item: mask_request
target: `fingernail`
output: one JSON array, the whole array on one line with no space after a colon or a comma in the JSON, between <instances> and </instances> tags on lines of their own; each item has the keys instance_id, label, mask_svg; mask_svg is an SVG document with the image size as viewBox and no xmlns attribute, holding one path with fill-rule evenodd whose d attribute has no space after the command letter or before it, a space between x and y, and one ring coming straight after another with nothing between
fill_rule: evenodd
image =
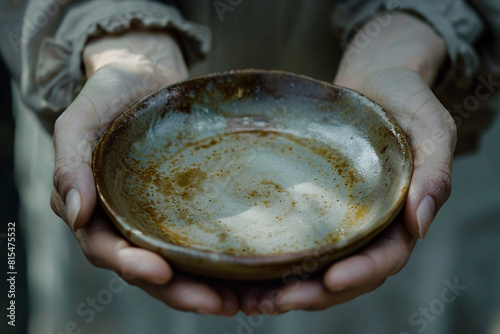
<instances>
[{"instance_id":1,"label":"fingernail","mask_svg":"<svg viewBox=\"0 0 500 334\"><path fill-rule=\"evenodd\" d=\"M272 301L268 300L265 300L261 302L258 307L258 311L264 314L269 315L273 315L277 311L275 305Z\"/></svg>"},{"instance_id":2,"label":"fingernail","mask_svg":"<svg viewBox=\"0 0 500 334\"><path fill-rule=\"evenodd\" d=\"M424 238L426 234L433 219L435 211L435 203L433 199L430 195L427 195L420 203L416 213L417 217L417 221L419 229L419 238L422 239Z\"/></svg>"},{"instance_id":3,"label":"fingernail","mask_svg":"<svg viewBox=\"0 0 500 334\"><path fill-rule=\"evenodd\" d=\"M275 314L287 312L293 310L297 307L296 301L294 300L295 298L293 295L291 298L287 297L283 297L280 304L275 312Z\"/></svg>"},{"instance_id":4,"label":"fingernail","mask_svg":"<svg viewBox=\"0 0 500 334\"><path fill-rule=\"evenodd\" d=\"M69 192L66 198L66 202L67 212L68 222L71 228L74 229L74 225L80 210L81 204L81 197L78 191L74 188L72 188Z\"/></svg>"}]
</instances>

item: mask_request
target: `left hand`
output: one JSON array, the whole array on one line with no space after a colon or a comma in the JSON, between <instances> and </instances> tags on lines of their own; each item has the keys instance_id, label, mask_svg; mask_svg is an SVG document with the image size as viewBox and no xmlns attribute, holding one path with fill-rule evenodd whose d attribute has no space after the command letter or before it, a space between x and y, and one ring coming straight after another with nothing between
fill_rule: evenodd
<instances>
[{"instance_id":1,"label":"left hand","mask_svg":"<svg viewBox=\"0 0 500 334\"><path fill-rule=\"evenodd\" d=\"M385 232L366 248L328 268L321 278L296 280L293 284L282 284L271 288L262 286L245 292L242 297L240 307L247 315L255 315L260 313L277 314L296 309L319 310L354 299L379 287L388 277L397 273L405 266L418 238L423 238L438 211L450 195L452 162L456 138L456 129L454 121L429 88L438 72L445 55L444 43L436 33L425 23L407 14L393 14L389 25L363 49L350 54L350 59L344 58L341 64L334 83L357 90L381 105L399 124L408 136L414 159L414 169L406 203L401 215Z\"/></svg>"}]
</instances>

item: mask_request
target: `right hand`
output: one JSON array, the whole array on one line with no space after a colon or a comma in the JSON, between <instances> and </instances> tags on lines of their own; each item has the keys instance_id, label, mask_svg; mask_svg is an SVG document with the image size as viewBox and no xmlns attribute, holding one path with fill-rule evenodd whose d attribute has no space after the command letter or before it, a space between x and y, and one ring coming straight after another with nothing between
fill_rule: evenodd
<instances>
[{"instance_id":1,"label":"right hand","mask_svg":"<svg viewBox=\"0 0 500 334\"><path fill-rule=\"evenodd\" d=\"M53 137L55 153L54 187L51 198L51 206L55 213L65 220L74 233L85 255L93 265L115 271L129 283L139 287L155 298L176 309L206 314L235 315L239 309L236 295L225 288L210 285L174 273L170 265L159 255L151 251L133 246L117 231L101 210L97 210L96 190L91 165L93 149L99 136L120 113L140 98L165 86L187 77L187 70L180 50L174 38L167 33L139 32L130 32L119 36L106 36L89 43L84 50L84 63L88 80L78 96L57 120Z\"/></svg>"},{"instance_id":2,"label":"right hand","mask_svg":"<svg viewBox=\"0 0 500 334\"><path fill-rule=\"evenodd\" d=\"M333 83L353 89L367 96L384 108L402 128L408 136L413 155L414 166L405 206L399 219L371 243L359 251L331 265L321 278L299 280L294 284L284 284L278 287L253 289L245 294L241 300L244 313L251 314L262 311L272 315L294 310L321 310L351 300L374 290L384 283L386 279L400 271L407 262L418 238L424 238L436 214L449 197L451 189L451 169L456 137L456 129L454 121L429 88L437 75L446 56L445 43L427 22L406 13L394 13L390 15L389 24L360 49L354 44L350 45L351 49L345 54Z\"/></svg>"}]
</instances>

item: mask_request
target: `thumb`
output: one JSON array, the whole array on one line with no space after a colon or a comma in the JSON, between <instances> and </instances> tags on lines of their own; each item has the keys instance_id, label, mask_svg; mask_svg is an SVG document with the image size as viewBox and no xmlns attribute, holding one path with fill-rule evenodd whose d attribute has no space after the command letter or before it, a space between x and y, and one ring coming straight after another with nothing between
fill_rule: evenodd
<instances>
[{"instance_id":1,"label":"thumb","mask_svg":"<svg viewBox=\"0 0 500 334\"><path fill-rule=\"evenodd\" d=\"M360 82L359 90L383 107L396 121L408 136L414 159L414 167L405 207L403 212L405 224L408 230L412 235L423 238L426 234L432 221L441 207L449 197L451 192L451 181L452 163L456 140L456 127L453 119L421 77L413 71L399 68L376 71ZM349 86L349 82L340 83Z\"/></svg>"},{"instance_id":2,"label":"thumb","mask_svg":"<svg viewBox=\"0 0 500 334\"><path fill-rule=\"evenodd\" d=\"M53 209L61 211L64 210L67 212L55 212L62 217L66 217L68 225L74 230L83 226L82 223L89 220L94 210L96 203L96 194L91 165L92 148L96 135L91 129L96 128L94 120L89 115L77 114L67 111L56 122L53 139L55 151L54 178L54 191L51 200ZM65 207L60 205L61 200Z\"/></svg>"},{"instance_id":3,"label":"thumb","mask_svg":"<svg viewBox=\"0 0 500 334\"><path fill-rule=\"evenodd\" d=\"M67 222L73 230L83 227L89 220L96 206L96 193L92 169L92 152L99 135L118 115L125 108L141 97L177 79L174 75L165 75L153 67L142 66L140 70L122 65L109 65L101 68L91 76L78 96L58 119L55 125L53 139L55 151L54 180L54 187L56 194L52 195L51 203L54 210L59 216L67 218Z\"/></svg>"},{"instance_id":4,"label":"thumb","mask_svg":"<svg viewBox=\"0 0 500 334\"><path fill-rule=\"evenodd\" d=\"M98 134L100 122L96 108L97 104L82 92L79 96L56 121L53 138L55 152L54 175L54 191L51 199L52 205L58 215L66 218L70 227L75 230L83 226L85 222L89 221L96 205L96 194L92 169L92 150Z\"/></svg>"},{"instance_id":5,"label":"thumb","mask_svg":"<svg viewBox=\"0 0 500 334\"><path fill-rule=\"evenodd\" d=\"M410 233L422 239L424 238L434 217L450 196L452 181L452 164L456 140L456 128L454 120L423 80L414 74L405 71L402 78L398 75L392 82L398 82L397 87L388 83L383 83L387 88L375 95L375 100L394 117L408 136L412 150L414 163L413 173L403 214L406 227Z\"/></svg>"},{"instance_id":6,"label":"thumb","mask_svg":"<svg viewBox=\"0 0 500 334\"><path fill-rule=\"evenodd\" d=\"M432 221L441 207L448 199L451 193L452 183L452 163L456 140L456 128L453 120L446 109L442 106L430 91L430 96L426 103L415 113L416 118L413 122L422 124L422 126L410 127L414 130L408 132L411 143L414 160L414 169L404 212L405 223L410 233L423 239L427 232Z\"/></svg>"}]
</instances>

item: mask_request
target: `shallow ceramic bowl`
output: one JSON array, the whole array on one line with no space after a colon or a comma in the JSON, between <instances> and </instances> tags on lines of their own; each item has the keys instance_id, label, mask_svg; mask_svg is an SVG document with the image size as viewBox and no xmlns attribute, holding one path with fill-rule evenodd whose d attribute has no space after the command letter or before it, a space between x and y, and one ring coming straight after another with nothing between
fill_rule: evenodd
<instances>
[{"instance_id":1,"label":"shallow ceramic bowl","mask_svg":"<svg viewBox=\"0 0 500 334\"><path fill-rule=\"evenodd\" d=\"M166 87L140 101L115 120L103 134L95 150L93 168L100 201L111 219L126 238L135 244L162 254L176 267L188 272L219 278L249 280L284 278L292 273L293 265L303 265L303 270L315 271L363 246L389 225L403 206L412 171L412 159L406 137L399 127L378 105L354 91L294 74L276 71L240 70L198 77Z\"/></svg>"}]
</instances>

